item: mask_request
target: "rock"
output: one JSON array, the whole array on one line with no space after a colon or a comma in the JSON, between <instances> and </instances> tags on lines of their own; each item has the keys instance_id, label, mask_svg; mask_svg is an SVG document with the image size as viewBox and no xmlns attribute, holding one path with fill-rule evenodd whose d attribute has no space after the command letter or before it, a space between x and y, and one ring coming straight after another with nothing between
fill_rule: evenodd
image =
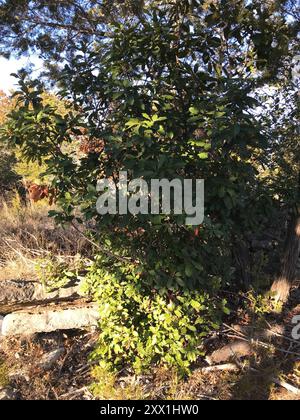
<instances>
[{"instance_id":1,"label":"rock","mask_svg":"<svg viewBox=\"0 0 300 420\"><path fill-rule=\"evenodd\" d=\"M245 357L253 355L253 350L250 344L244 341L240 340L232 343L217 350L205 359L211 365L228 362L233 359Z\"/></svg>"},{"instance_id":2,"label":"rock","mask_svg":"<svg viewBox=\"0 0 300 420\"><path fill-rule=\"evenodd\" d=\"M2 335L2 326L4 317L0 316L0 338Z\"/></svg>"},{"instance_id":3,"label":"rock","mask_svg":"<svg viewBox=\"0 0 300 420\"><path fill-rule=\"evenodd\" d=\"M65 350L63 347L57 349L47 353L43 355L39 363L38 364L39 367L44 370L50 370L53 366L61 357L64 354Z\"/></svg>"},{"instance_id":4,"label":"rock","mask_svg":"<svg viewBox=\"0 0 300 420\"><path fill-rule=\"evenodd\" d=\"M11 400L15 399L15 393L12 389L8 388L0 388L0 400Z\"/></svg>"},{"instance_id":5,"label":"rock","mask_svg":"<svg viewBox=\"0 0 300 420\"><path fill-rule=\"evenodd\" d=\"M53 292L49 293L45 290L44 286L40 283L31 281L8 280L1 282L0 297L0 314L7 314L22 309L26 306L30 306L57 301L63 301L79 299L80 297L80 286L78 285L70 287L61 288Z\"/></svg>"},{"instance_id":6,"label":"rock","mask_svg":"<svg viewBox=\"0 0 300 420\"><path fill-rule=\"evenodd\" d=\"M28 336L37 333L47 333L60 330L81 329L88 327L97 326L99 317L99 312L97 304L91 303L92 304L60 306L59 307L51 306L38 308L28 311L24 310L7 315L3 320L2 333L5 336Z\"/></svg>"}]
</instances>

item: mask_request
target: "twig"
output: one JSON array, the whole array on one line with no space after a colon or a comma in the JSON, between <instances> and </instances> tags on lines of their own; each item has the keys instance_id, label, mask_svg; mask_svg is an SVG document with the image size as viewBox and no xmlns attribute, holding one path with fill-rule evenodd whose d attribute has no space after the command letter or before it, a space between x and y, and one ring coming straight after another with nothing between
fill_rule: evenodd
<instances>
[{"instance_id":1,"label":"twig","mask_svg":"<svg viewBox=\"0 0 300 420\"><path fill-rule=\"evenodd\" d=\"M242 337L246 337L245 333L244 335L241 331L239 331L232 327L224 323L223 325L230 330L234 332L240 336Z\"/></svg>"},{"instance_id":2,"label":"twig","mask_svg":"<svg viewBox=\"0 0 300 420\"><path fill-rule=\"evenodd\" d=\"M75 374L78 374L84 372L85 370L89 370L99 362L96 361L91 361L90 363L86 364L75 371Z\"/></svg>"},{"instance_id":3,"label":"twig","mask_svg":"<svg viewBox=\"0 0 300 420\"><path fill-rule=\"evenodd\" d=\"M235 364L231 363L229 364L225 364L206 367L199 370L203 373L206 373L218 371L237 371L241 369Z\"/></svg>"},{"instance_id":4,"label":"twig","mask_svg":"<svg viewBox=\"0 0 300 420\"><path fill-rule=\"evenodd\" d=\"M269 329L264 329L262 330L259 328L254 326L250 327L254 330L261 330L261 332L261 333L268 332L272 335L278 337L282 338L290 342L295 344L299 344L299 341L295 340L284 335L276 332L272 330L272 326L267 322L267 324L269 327ZM242 337L246 338L246 335L240 331L237 330L224 323L223 325L230 330L234 331L237 334Z\"/></svg>"},{"instance_id":5,"label":"twig","mask_svg":"<svg viewBox=\"0 0 300 420\"><path fill-rule=\"evenodd\" d=\"M72 391L68 393L64 394L59 397L60 399L65 398L67 398L78 394L89 391L87 387L86 386L77 390Z\"/></svg>"},{"instance_id":6,"label":"twig","mask_svg":"<svg viewBox=\"0 0 300 420\"><path fill-rule=\"evenodd\" d=\"M4 240L4 242L15 254L19 255L19 256L26 264L30 263L31 266L33 264L31 260L25 257L22 253L18 251L9 244L8 241Z\"/></svg>"},{"instance_id":7,"label":"twig","mask_svg":"<svg viewBox=\"0 0 300 420\"><path fill-rule=\"evenodd\" d=\"M201 399L199 398L213 401L218 401L218 399L211 397L207 395L201 394L197 394L197 399Z\"/></svg>"},{"instance_id":8,"label":"twig","mask_svg":"<svg viewBox=\"0 0 300 420\"><path fill-rule=\"evenodd\" d=\"M273 335L277 337L282 338L288 341L292 344L298 344L299 346L299 341L297 340L292 339L282 334L272 331L272 329L268 329L264 331L270 332Z\"/></svg>"},{"instance_id":9,"label":"twig","mask_svg":"<svg viewBox=\"0 0 300 420\"><path fill-rule=\"evenodd\" d=\"M108 256L122 262L127 262L125 263L131 262L135 262L129 257L125 257L119 256L107 250L106 249L90 239L79 229L77 227L73 222L71 222L71 226L84 238L92 245Z\"/></svg>"},{"instance_id":10,"label":"twig","mask_svg":"<svg viewBox=\"0 0 300 420\"><path fill-rule=\"evenodd\" d=\"M294 352L279 348L271 344L265 343L261 341L253 339L248 339L241 336L228 335L229 338L237 339L248 342L249 343L253 345L257 345L265 348L272 349L273 349L282 353L287 354L294 355L300 357L300 353Z\"/></svg>"}]
</instances>

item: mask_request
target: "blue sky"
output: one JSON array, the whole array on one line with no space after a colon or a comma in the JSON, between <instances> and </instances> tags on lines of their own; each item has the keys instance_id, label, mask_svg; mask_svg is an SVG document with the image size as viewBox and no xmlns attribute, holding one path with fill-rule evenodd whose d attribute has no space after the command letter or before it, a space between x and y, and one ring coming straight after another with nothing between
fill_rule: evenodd
<instances>
[{"instance_id":1,"label":"blue sky","mask_svg":"<svg viewBox=\"0 0 300 420\"><path fill-rule=\"evenodd\" d=\"M37 57L24 57L20 59L11 58L10 61L0 56L0 90L1 90L8 94L14 89L14 85L16 81L15 77L10 76L11 73L15 73L22 68L30 64L34 64L35 68L34 72L38 73L39 69L41 69L43 62Z\"/></svg>"}]
</instances>

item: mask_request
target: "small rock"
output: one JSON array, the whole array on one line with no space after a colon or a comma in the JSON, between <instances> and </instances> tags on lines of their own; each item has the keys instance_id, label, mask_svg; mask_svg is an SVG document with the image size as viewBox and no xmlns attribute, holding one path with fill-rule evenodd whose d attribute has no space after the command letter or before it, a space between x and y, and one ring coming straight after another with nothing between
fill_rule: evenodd
<instances>
[{"instance_id":1,"label":"small rock","mask_svg":"<svg viewBox=\"0 0 300 420\"><path fill-rule=\"evenodd\" d=\"M9 388L0 388L0 400L11 400L15 399L15 394L13 390Z\"/></svg>"},{"instance_id":2,"label":"small rock","mask_svg":"<svg viewBox=\"0 0 300 420\"><path fill-rule=\"evenodd\" d=\"M64 353L65 349L63 347L52 351L43 355L39 363L38 364L41 369L46 370L50 370L53 366L60 358Z\"/></svg>"},{"instance_id":3,"label":"small rock","mask_svg":"<svg viewBox=\"0 0 300 420\"><path fill-rule=\"evenodd\" d=\"M217 350L205 359L210 365L228 362L233 359L245 357L253 355L253 350L251 345L244 341L240 340L232 343Z\"/></svg>"}]
</instances>

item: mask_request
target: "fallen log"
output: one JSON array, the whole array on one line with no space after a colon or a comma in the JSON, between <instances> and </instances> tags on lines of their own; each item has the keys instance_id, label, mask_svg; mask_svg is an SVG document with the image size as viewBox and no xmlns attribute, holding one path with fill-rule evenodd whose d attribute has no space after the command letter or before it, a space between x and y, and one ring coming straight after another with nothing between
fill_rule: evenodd
<instances>
[{"instance_id":1,"label":"fallen log","mask_svg":"<svg viewBox=\"0 0 300 420\"><path fill-rule=\"evenodd\" d=\"M0 296L0 314L4 315L21 310L27 307L54 302L58 302L74 301L83 297L80 294L79 285L61 288L49 293L41 283L32 281L9 280L5 280L1 281Z\"/></svg>"}]
</instances>

